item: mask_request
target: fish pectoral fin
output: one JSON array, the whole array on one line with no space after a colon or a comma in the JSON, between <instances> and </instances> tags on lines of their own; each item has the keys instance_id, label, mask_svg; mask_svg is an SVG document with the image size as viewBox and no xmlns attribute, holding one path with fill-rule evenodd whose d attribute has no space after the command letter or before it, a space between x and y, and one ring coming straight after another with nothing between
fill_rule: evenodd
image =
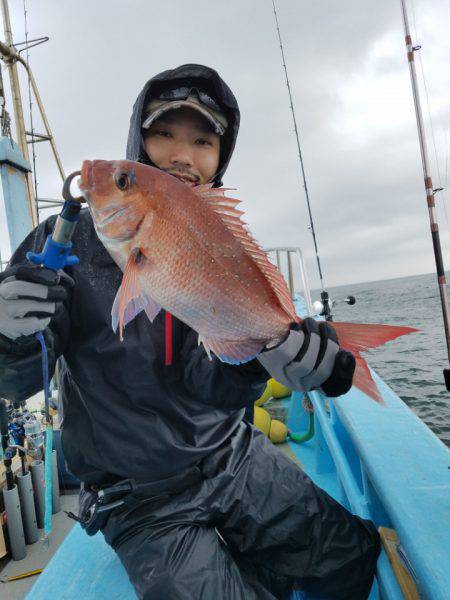
<instances>
[{"instance_id":1,"label":"fish pectoral fin","mask_svg":"<svg viewBox=\"0 0 450 600\"><path fill-rule=\"evenodd\" d=\"M126 306L123 317L123 328L138 315L143 310L146 312L147 316L152 323L161 310L161 306L148 296L140 296L137 298L132 298ZM115 333L118 327L119 321L118 306L120 294L120 288L116 295L111 313L112 319L112 327Z\"/></svg>"},{"instance_id":2,"label":"fish pectoral fin","mask_svg":"<svg viewBox=\"0 0 450 600\"><path fill-rule=\"evenodd\" d=\"M140 272L146 259L139 248L135 248L130 254L126 265L124 271L121 285L116 295L111 312L112 320L112 327L115 332L119 326L121 342L123 339L123 327L132 320L144 309L151 322L162 308L149 297L142 293L140 279Z\"/></svg>"},{"instance_id":3,"label":"fish pectoral fin","mask_svg":"<svg viewBox=\"0 0 450 600\"><path fill-rule=\"evenodd\" d=\"M153 322L154 320L161 310L162 307L156 302L151 298L148 296L143 296L142 299L147 304L143 307L150 321Z\"/></svg>"},{"instance_id":4,"label":"fish pectoral fin","mask_svg":"<svg viewBox=\"0 0 450 600\"><path fill-rule=\"evenodd\" d=\"M209 344L201 334L199 334L198 339L198 345L200 345L202 343L210 361L212 361L211 350Z\"/></svg>"},{"instance_id":5,"label":"fish pectoral fin","mask_svg":"<svg viewBox=\"0 0 450 600\"><path fill-rule=\"evenodd\" d=\"M257 356L265 346L265 341L251 339L243 340L217 340L199 335L199 343L202 343L211 361L211 351L223 362L231 364L239 364L248 362Z\"/></svg>"}]
</instances>

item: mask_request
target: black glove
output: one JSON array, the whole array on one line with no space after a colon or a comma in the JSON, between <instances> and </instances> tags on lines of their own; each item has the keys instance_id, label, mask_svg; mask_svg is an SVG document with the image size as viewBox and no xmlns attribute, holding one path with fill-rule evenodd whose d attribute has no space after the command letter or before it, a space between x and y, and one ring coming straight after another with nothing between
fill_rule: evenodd
<instances>
[{"instance_id":1,"label":"black glove","mask_svg":"<svg viewBox=\"0 0 450 600\"><path fill-rule=\"evenodd\" d=\"M35 333L44 330L49 324L52 318L58 314L62 307L62 303L68 299L69 292L74 284L73 279L62 270L58 272L30 263L26 263L9 268L0 274L0 351L25 353L36 346Z\"/></svg>"},{"instance_id":2,"label":"black glove","mask_svg":"<svg viewBox=\"0 0 450 600\"><path fill-rule=\"evenodd\" d=\"M330 397L337 397L346 393L351 389L353 377L356 365L355 357L352 353L346 350L339 350L336 356L333 371L330 377L322 384L321 388L325 394Z\"/></svg>"},{"instance_id":3,"label":"black glove","mask_svg":"<svg viewBox=\"0 0 450 600\"><path fill-rule=\"evenodd\" d=\"M287 338L275 347L264 350L257 358L273 378L293 390L304 392L321 387L325 394L332 397L336 397L347 392L351 387L356 363L353 354L344 350L340 350L336 331L325 321L318 322L309 317L303 320L301 324L293 324Z\"/></svg>"}]
</instances>

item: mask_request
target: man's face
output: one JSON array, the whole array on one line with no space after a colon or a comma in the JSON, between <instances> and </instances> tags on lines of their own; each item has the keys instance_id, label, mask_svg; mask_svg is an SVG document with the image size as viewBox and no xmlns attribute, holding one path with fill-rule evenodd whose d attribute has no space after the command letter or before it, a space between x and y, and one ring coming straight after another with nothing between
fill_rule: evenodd
<instances>
[{"instance_id":1,"label":"man's face","mask_svg":"<svg viewBox=\"0 0 450 600\"><path fill-rule=\"evenodd\" d=\"M149 157L156 166L165 171L192 185L204 184L210 182L216 174L218 169L220 153L220 136L214 132L206 119L195 110L184 108L170 110L152 124L145 135L144 142L145 149Z\"/></svg>"}]
</instances>

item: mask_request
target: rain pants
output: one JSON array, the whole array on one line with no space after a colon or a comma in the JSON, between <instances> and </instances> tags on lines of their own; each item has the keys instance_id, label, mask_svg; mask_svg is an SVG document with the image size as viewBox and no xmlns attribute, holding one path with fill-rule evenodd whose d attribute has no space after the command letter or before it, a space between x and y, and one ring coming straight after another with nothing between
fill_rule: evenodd
<instances>
[{"instance_id":1,"label":"rain pants","mask_svg":"<svg viewBox=\"0 0 450 600\"><path fill-rule=\"evenodd\" d=\"M70 470L91 489L127 478L160 483L161 493L156 496L131 496L126 505L113 511L102 528L106 539L118 553L140 598L156 600L235 600L286 598L294 586L316 592L323 598L366 599L379 553L379 538L372 524L350 514L310 481L307 476L243 418L245 408L260 396L269 374L256 360L237 367L208 359L193 330L162 310L152 325L143 312L126 327L123 343L111 329L111 308L122 274L97 238L89 212L82 209L73 242L73 251L80 259L80 265L66 269L76 282L70 298L45 331L51 372L59 356L62 360L60 387L63 409L62 445ZM215 72L199 65L188 65L155 77L147 83L133 107L126 158L151 163L144 152L140 128L143 110L150 97L170 81L200 85L221 102L229 122L228 135L223 139L221 158L215 184L219 185L234 148L239 122L239 108L230 90ZM22 345L0 338L0 396L13 400L24 400L42 389L41 359L37 343ZM11 264L23 263L27 250L40 251L56 220L52 216L27 237L12 258ZM171 489L169 482L194 472L199 474L198 483Z\"/></svg>"}]
</instances>

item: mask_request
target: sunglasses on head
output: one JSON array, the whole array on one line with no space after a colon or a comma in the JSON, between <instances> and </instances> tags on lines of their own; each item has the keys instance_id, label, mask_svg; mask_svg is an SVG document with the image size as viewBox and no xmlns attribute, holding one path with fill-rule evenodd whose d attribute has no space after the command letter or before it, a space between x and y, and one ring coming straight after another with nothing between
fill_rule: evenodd
<instances>
[{"instance_id":1,"label":"sunglasses on head","mask_svg":"<svg viewBox=\"0 0 450 600\"><path fill-rule=\"evenodd\" d=\"M218 112L222 112L221 108L216 101L212 99L209 95L195 87L190 87L185 86L169 90L168 90L160 94L159 99L164 100L186 100L191 94L195 92L202 103L206 106Z\"/></svg>"}]
</instances>

